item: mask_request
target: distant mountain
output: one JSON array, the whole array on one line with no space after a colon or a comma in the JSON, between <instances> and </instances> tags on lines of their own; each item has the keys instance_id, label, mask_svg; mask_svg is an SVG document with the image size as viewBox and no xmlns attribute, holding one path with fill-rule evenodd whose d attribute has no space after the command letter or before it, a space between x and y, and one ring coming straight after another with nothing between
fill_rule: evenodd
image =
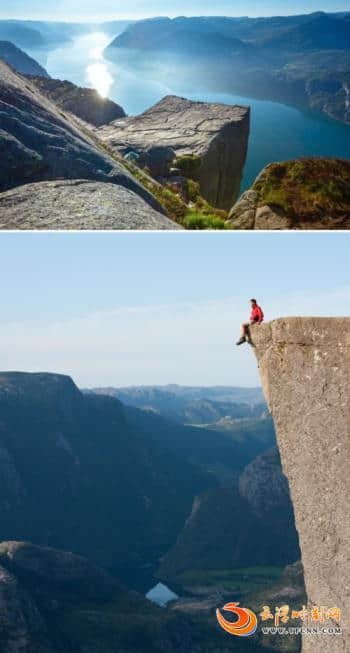
<instances>
[{"instance_id":1,"label":"distant mountain","mask_svg":"<svg viewBox=\"0 0 350 653\"><path fill-rule=\"evenodd\" d=\"M322 11L298 16L257 18L199 17L158 18L142 20L128 26L108 47L107 51L120 48L148 50L162 50L176 53L181 52L185 53L189 47L195 55L195 48L199 47L198 54L203 55L202 46L206 42L210 53L219 56L227 56L245 52L248 59L241 61L242 69L252 64L249 55L261 66L264 61L257 62L262 50L279 48L282 56L286 50L325 49L349 49L349 34L350 14L327 14ZM191 35L193 40L193 48L190 43Z\"/></svg>"},{"instance_id":2,"label":"distant mountain","mask_svg":"<svg viewBox=\"0 0 350 653\"><path fill-rule=\"evenodd\" d=\"M172 385L166 386L146 386L123 388L96 388L91 391L100 394L104 394L116 397L125 404L144 409L153 411L168 418L184 423L201 424L214 423L224 417L240 418L259 417L266 411L266 405L260 388L208 387L191 387Z\"/></svg>"},{"instance_id":3,"label":"distant mountain","mask_svg":"<svg viewBox=\"0 0 350 653\"><path fill-rule=\"evenodd\" d=\"M47 21L27 20L0 20L0 37L13 42L20 47L31 49L46 48L54 46L68 41L75 36L81 34L91 31L90 24L84 24L64 22Z\"/></svg>"},{"instance_id":4,"label":"distant mountain","mask_svg":"<svg viewBox=\"0 0 350 653\"><path fill-rule=\"evenodd\" d=\"M0 39L13 42L16 46L23 48L34 48L43 47L45 44L45 39L39 30L34 27L33 24L28 21L0 20Z\"/></svg>"},{"instance_id":5,"label":"distant mountain","mask_svg":"<svg viewBox=\"0 0 350 653\"><path fill-rule=\"evenodd\" d=\"M9 41L0 41L0 58L21 74L37 76L44 78L49 78L47 71L39 64L22 50Z\"/></svg>"},{"instance_id":6,"label":"distant mountain","mask_svg":"<svg viewBox=\"0 0 350 653\"><path fill-rule=\"evenodd\" d=\"M127 20L118 20L114 21L109 21L101 23L96 24L94 27L103 32L109 34L113 37L124 31L128 26L137 21Z\"/></svg>"},{"instance_id":7,"label":"distant mountain","mask_svg":"<svg viewBox=\"0 0 350 653\"><path fill-rule=\"evenodd\" d=\"M242 57L252 65L258 63L257 53L249 43L245 43L234 35L216 28L216 23L210 24L199 18L178 17L173 19L163 18L140 21L127 27L108 47L105 52L107 57L113 58L116 51L120 49L149 51L153 56L161 52L182 57L190 57L194 59L224 58L228 57L237 61Z\"/></svg>"},{"instance_id":8,"label":"distant mountain","mask_svg":"<svg viewBox=\"0 0 350 653\"><path fill-rule=\"evenodd\" d=\"M255 458L258 454L275 445L275 434L272 419L268 417L257 418L250 420L238 420L227 429L220 429L219 423L206 428L181 425L149 411L144 411L131 407L124 406L129 420L134 425L135 429L140 430L151 439L166 447L170 453L184 458L193 464L206 471L223 486L237 484L238 478L244 467Z\"/></svg>"},{"instance_id":9,"label":"distant mountain","mask_svg":"<svg viewBox=\"0 0 350 653\"><path fill-rule=\"evenodd\" d=\"M82 395L69 377L45 374L4 373L0 375L0 403L1 421L0 444L0 539L28 540L37 544L54 546L85 555L100 565L115 568L127 563L135 567L155 559L170 547L191 510L194 497L217 483L213 477L174 451L170 457L168 448L151 438L131 421L121 403L113 398L94 395Z\"/></svg>"},{"instance_id":10,"label":"distant mountain","mask_svg":"<svg viewBox=\"0 0 350 653\"><path fill-rule=\"evenodd\" d=\"M267 99L312 107L344 122L349 122L350 38L350 12L329 14L322 11L298 16L259 18L194 17L162 18L141 21L129 27L113 40L106 50L106 57L119 61L125 66L140 71L149 69L150 74L164 82L171 75L173 89L177 92L193 88L221 92L245 94L252 97ZM162 52L162 66L157 65Z\"/></svg>"},{"instance_id":11,"label":"distant mountain","mask_svg":"<svg viewBox=\"0 0 350 653\"><path fill-rule=\"evenodd\" d=\"M42 373L0 372L0 600L2 607L0 646L7 652L10 643L24 637L30 651L37 653L71 653L75 651L113 652L117 649L134 653L227 653L227 642L213 625L213 610L190 616L167 608L163 610L124 588L116 578L121 577L132 586L147 567L153 570L162 557L160 575L181 582L183 571L233 570L239 565L283 565L299 555L287 484L282 474L277 451L265 451L275 443L271 417L264 416L234 420L235 431L220 432L214 428L186 426L149 411L123 405L118 399L90 392L82 394L68 376ZM240 393L240 389L214 388L212 392L223 397ZM260 650L256 639L252 639L248 648L253 652ZM208 389L183 389L197 396ZM235 645L236 652L246 650L246 642ZM227 477L219 477L225 467ZM258 398L257 390L249 396Z\"/></svg>"},{"instance_id":12,"label":"distant mountain","mask_svg":"<svg viewBox=\"0 0 350 653\"><path fill-rule=\"evenodd\" d=\"M263 48L278 50L283 52L287 51L300 53L311 50L315 51L324 50L350 50L350 14L340 18L321 13L315 15L312 19L297 25L282 33L282 35L275 35L263 43Z\"/></svg>"},{"instance_id":13,"label":"distant mountain","mask_svg":"<svg viewBox=\"0 0 350 653\"><path fill-rule=\"evenodd\" d=\"M48 49L57 46L61 43L65 43L77 36L83 35L95 31L102 31L108 34L113 38L125 29L132 21L120 20L122 21L110 21L103 23L77 23L50 21L26 20L0 20L0 39L9 40L19 47L31 49Z\"/></svg>"},{"instance_id":14,"label":"distant mountain","mask_svg":"<svg viewBox=\"0 0 350 653\"><path fill-rule=\"evenodd\" d=\"M274 444L274 432L271 420L257 419L246 433L244 423L240 430L240 442L229 433L185 426L148 412L124 406L115 398L93 394L82 394L68 377L48 374L3 373L0 377L0 408L2 419L0 438L0 475L3 479L0 501L0 539L28 540L40 545L51 545L85 555L102 565L114 568L127 564L136 566L154 560L172 545L191 511L194 498L217 486L236 483L243 469L255 456Z\"/></svg>"}]
</instances>

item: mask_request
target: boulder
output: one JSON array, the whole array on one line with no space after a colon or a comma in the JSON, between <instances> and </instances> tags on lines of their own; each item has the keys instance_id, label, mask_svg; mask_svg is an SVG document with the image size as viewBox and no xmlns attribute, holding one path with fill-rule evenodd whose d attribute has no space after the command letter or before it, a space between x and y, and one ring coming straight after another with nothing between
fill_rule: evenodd
<instances>
[{"instance_id":1,"label":"boulder","mask_svg":"<svg viewBox=\"0 0 350 653\"><path fill-rule=\"evenodd\" d=\"M191 154L200 158L200 165L197 173L202 195L213 205L225 209L230 207L238 195L248 146L250 115L250 109L246 107L192 101L176 96L167 96L158 103L140 115L119 120L99 129L97 133L101 139L117 152L124 153L127 149L144 152L154 145L173 148L178 158Z\"/></svg>"},{"instance_id":2,"label":"boulder","mask_svg":"<svg viewBox=\"0 0 350 653\"><path fill-rule=\"evenodd\" d=\"M170 172L171 166L176 156L175 151L171 147L159 145L152 145L146 149L144 153L145 165L149 170L151 175L156 178L169 176Z\"/></svg>"},{"instance_id":3,"label":"boulder","mask_svg":"<svg viewBox=\"0 0 350 653\"><path fill-rule=\"evenodd\" d=\"M255 216L255 229L270 230L279 230L288 229L292 228L293 223L291 219L287 216L285 212L281 207L275 206L264 205L257 208Z\"/></svg>"},{"instance_id":4,"label":"boulder","mask_svg":"<svg viewBox=\"0 0 350 653\"><path fill-rule=\"evenodd\" d=\"M229 222L233 228L240 230L249 230L255 228L255 219L258 200L258 195L254 190L245 191L231 210L229 216Z\"/></svg>"},{"instance_id":5,"label":"boulder","mask_svg":"<svg viewBox=\"0 0 350 653\"><path fill-rule=\"evenodd\" d=\"M179 225L152 208L144 199L125 187L113 184L83 180L63 180L28 184L0 193L0 229L33 230L43 229L58 230L62 229L70 230L140 229L171 230L182 229Z\"/></svg>"},{"instance_id":6,"label":"boulder","mask_svg":"<svg viewBox=\"0 0 350 653\"><path fill-rule=\"evenodd\" d=\"M313 230L350 229L350 198L348 190L350 183L350 161L323 157L311 157L270 164L264 168L248 191L244 192L230 211L227 223L234 230L284 230L288 229Z\"/></svg>"}]
</instances>

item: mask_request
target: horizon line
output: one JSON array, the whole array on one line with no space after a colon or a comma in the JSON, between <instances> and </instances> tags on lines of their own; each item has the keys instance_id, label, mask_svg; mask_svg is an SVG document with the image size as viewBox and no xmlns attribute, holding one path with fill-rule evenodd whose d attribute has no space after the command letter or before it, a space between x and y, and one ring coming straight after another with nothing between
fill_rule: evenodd
<instances>
[{"instance_id":1,"label":"horizon line","mask_svg":"<svg viewBox=\"0 0 350 653\"><path fill-rule=\"evenodd\" d=\"M285 14L271 14L241 15L217 14L169 14L145 15L137 17L115 17L109 16L104 19L100 17L88 19L79 19L77 16L70 19L48 18L11 17L9 18L0 16L0 21L21 21L45 23L57 23L72 24L76 23L81 24L100 24L119 21L132 21L154 20L162 18L168 18L172 20L179 18L226 18L239 20L244 19L256 20L270 18L284 18L302 16L310 16L319 14L330 15L342 15L350 14L350 10L327 11L321 10L314 10L316 11L291 13Z\"/></svg>"}]
</instances>

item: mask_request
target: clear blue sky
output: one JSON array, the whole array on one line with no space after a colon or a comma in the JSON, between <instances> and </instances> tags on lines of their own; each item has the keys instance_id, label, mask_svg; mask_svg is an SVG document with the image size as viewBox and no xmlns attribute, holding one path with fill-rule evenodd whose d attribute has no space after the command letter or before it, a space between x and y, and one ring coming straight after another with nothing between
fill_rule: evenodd
<instances>
[{"instance_id":1,"label":"clear blue sky","mask_svg":"<svg viewBox=\"0 0 350 653\"><path fill-rule=\"evenodd\" d=\"M122 0L77 0L32 0L1 0L0 18L19 18L71 20L93 20L116 19L120 17L140 18L157 15L224 15L243 16L280 15L313 12L317 10L332 11L341 11L349 9L349 3L344 0L282 0L215 0L155 0L131 0L127 3Z\"/></svg>"},{"instance_id":2,"label":"clear blue sky","mask_svg":"<svg viewBox=\"0 0 350 653\"><path fill-rule=\"evenodd\" d=\"M235 293L264 297L265 303L283 293L330 291L334 288L350 283L349 256L350 234L282 233L260 234L228 233L164 234L120 233L46 234L40 233L24 234L2 234L0 240L0 263L1 279L8 279L1 292L2 319L57 318L84 314L91 310L107 310L113 307L224 299Z\"/></svg>"},{"instance_id":3,"label":"clear blue sky","mask_svg":"<svg viewBox=\"0 0 350 653\"><path fill-rule=\"evenodd\" d=\"M263 306L267 320L280 315L350 315L350 276L348 258L350 234L310 233L226 234L129 234L125 233L69 234L2 234L0 240L0 273L3 281L1 297L2 335L0 339L1 369L46 370L71 374L80 385L119 385L164 383L256 385L258 380L254 358L247 348L233 348L240 322L249 315L248 299L255 295Z\"/></svg>"}]
</instances>

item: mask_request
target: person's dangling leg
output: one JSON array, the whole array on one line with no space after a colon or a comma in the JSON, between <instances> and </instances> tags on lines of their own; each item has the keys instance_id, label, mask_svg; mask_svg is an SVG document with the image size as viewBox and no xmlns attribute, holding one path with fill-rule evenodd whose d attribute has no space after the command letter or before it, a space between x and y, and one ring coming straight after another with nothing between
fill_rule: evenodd
<instances>
[{"instance_id":1,"label":"person's dangling leg","mask_svg":"<svg viewBox=\"0 0 350 653\"><path fill-rule=\"evenodd\" d=\"M249 330L249 323L244 323L241 325L241 329L240 338L237 342L236 344L239 345L243 344L246 340L247 334L249 333L248 328Z\"/></svg>"}]
</instances>

